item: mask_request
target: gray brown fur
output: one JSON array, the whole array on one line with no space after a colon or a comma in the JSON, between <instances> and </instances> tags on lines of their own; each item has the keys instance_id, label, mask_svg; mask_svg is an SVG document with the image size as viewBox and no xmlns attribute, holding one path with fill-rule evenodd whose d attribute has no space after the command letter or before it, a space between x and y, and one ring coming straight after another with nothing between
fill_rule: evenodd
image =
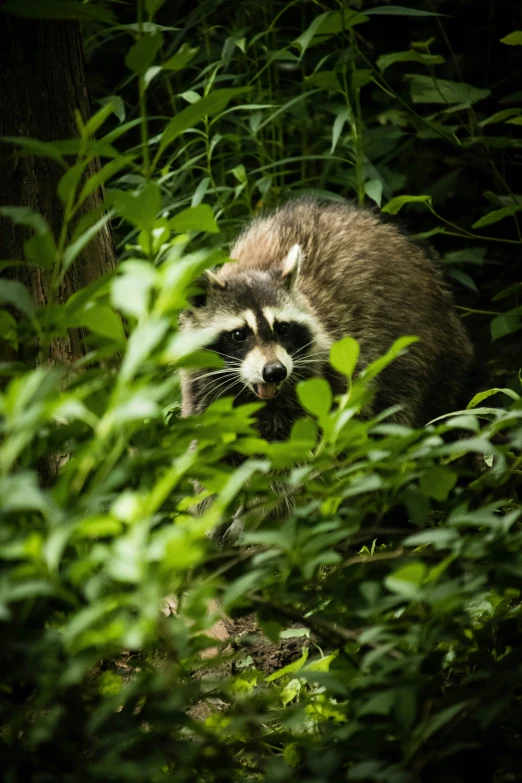
<instances>
[{"instance_id":1,"label":"gray brown fur","mask_svg":"<svg viewBox=\"0 0 522 783\"><path fill-rule=\"evenodd\" d=\"M287 295L282 289L282 263L294 244L301 245L303 256L294 294L322 327L331 343L349 334L357 339L361 347L359 370L385 353L396 339L405 335L415 335L421 338L380 375L371 414L398 403L403 409L393 417L395 421L412 426L422 426L430 420L458 406L473 358L471 343L455 310L451 295L439 271L423 250L373 213L347 204L320 203L312 200L298 200L289 203L273 213L253 221L239 237L229 253L236 263L226 264L216 275L227 286L211 285L205 305L185 314L184 326L204 327L215 312L237 311L244 307L274 306ZM301 414L295 392L295 383L291 377L277 398L268 401L259 415L258 424L261 435L271 440L286 439L294 420ZM185 415L201 410L220 394L220 388L204 387L200 372L193 372L183 377L183 411ZM305 375L322 375L331 379L336 392L341 391L325 360L309 364ZM237 402L255 399L248 389L237 394Z\"/></svg>"}]
</instances>

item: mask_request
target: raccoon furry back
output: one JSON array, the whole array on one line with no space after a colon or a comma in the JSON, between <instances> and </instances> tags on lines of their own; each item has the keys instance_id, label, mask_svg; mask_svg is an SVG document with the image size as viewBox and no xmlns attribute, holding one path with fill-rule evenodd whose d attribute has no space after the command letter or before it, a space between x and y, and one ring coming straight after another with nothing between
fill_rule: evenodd
<instances>
[{"instance_id":1,"label":"raccoon furry back","mask_svg":"<svg viewBox=\"0 0 522 783\"><path fill-rule=\"evenodd\" d=\"M456 313L451 295L438 269L421 248L370 211L350 205L298 199L248 225L232 247L230 257L237 260L206 276L203 293L182 317L182 328L207 328L215 339L210 347L224 357L225 369L210 374L202 370L186 372L182 379L184 416L201 410L218 397L231 394L238 403L260 399L266 403L257 416L260 435L270 440L287 439L294 421L301 415L295 388L299 380L317 375L328 378L336 394L343 390L343 381L327 363L330 344L348 334L360 343L359 370L385 353L399 336L415 335L420 339L379 376L377 390L367 414L371 415L396 404L402 407L392 420L416 427L459 406L473 360L472 345Z\"/></svg>"}]
</instances>

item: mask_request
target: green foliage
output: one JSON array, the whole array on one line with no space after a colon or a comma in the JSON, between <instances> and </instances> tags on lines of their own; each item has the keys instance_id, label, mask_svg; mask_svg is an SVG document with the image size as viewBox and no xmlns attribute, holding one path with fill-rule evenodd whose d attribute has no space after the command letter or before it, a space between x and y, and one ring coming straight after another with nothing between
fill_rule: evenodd
<instances>
[{"instance_id":1,"label":"green foliage","mask_svg":"<svg viewBox=\"0 0 522 783\"><path fill-rule=\"evenodd\" d=\"M516 779L520 769L522 530L520 516L522 420L516 331L521 328L519 201L507 170L518 147L516 97L467 71L462 79L448 59L432 3L410 7L365 3L333 9L309 3L181 4L174 21L170 0L138 2L136 19L123 3L25 2L4 4L21 15L85 20L92 73L103 73L106 101L73 141L14 140L19 154L49 156L64 169L58 192L64 207L64 229L55 239L43 218L16 204L1 213L34 232L24 245L26 262L43 270L55 294L83 248L111 220L121 258L115 274L37 310L28 288L5 278L0 283L0 332L6 348L1 395L0 489L1 755L5 780L347 781L467 781L472 767L498 782ZM225 242L250 215L285 198L291 192L386 203L383 211L418 218L419 234L437 239L441 260L458 285L462 310L481 338L496 385L472 398L468 408L416 430L388 423L390 411L370 420L359 415L371 396L373 381L416 338L405 336L360 375L354 374L359 347L349 336L332 347L331 364L349 379L349 392L335 399L326 381L312 378L297 388L305 412L286 443L265 443L252 426L259 403L235 407L227 397L196 417L180 417L179 370L216 365L205 333L178 333L178 317L203 270L223 262ZM47 365L52 342L82 327L88 353L69 367ZM207 534L233 521L240 508L245 526L239 542L219 548ZM100 185L107 185L103 210L76 224L79 206ZM232 617L234 645L207 636L224 610ZM388 53L392 19L412 26L397 52ZM39 359L36 368L11 359L19 344L35 345ZM118 75L108 77L98 41L120 63ZM177 595L177 612L166 617L159 609L166 595ZM82 176L96 156L103 167L86 182ZM266 514L282 500L287 512L278 522ZM209 494L215 498L198 517L192 511ZM218 645L218 657L201 656ZM488 135L492 124L505 133ZM503 43L519 43L514 32Z\"/></svg>"}]
</instances>

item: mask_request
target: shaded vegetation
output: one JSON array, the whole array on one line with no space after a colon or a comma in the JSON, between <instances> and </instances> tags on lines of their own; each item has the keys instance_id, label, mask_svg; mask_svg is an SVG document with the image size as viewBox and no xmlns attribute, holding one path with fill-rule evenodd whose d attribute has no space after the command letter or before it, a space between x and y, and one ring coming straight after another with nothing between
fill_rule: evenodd
<instances>
[{"instance_id":1,"label":"shaded vegetation","mask_svg":"<svg viewBox=\"0 0 522 783\"><path fill-rule=\"evenodd\" d=\"M522 587L520 337L522 326L520 147L521 12L516 3L457 2L377 3L182 2L143 0L133 3L8 0L1 11L24 18L81 20L93 116L79 121L77 138L45 141L21 137L4 142L3 154L52 157L63 169L58 192L64 210L62 231L21 203L0 208L2 217L26 228L25 261L46 278L51 295L43 305L12 275L16 259L2 258L0 289L2 356L0 480L1 757L5 780L380 781L467 781L472 767L482 771L479 780L516 781L522 768L522 672L520 594ZM314 378L299 387L305 411L287 443L266 444L253 431L254 404L234 408L232 398L221 399L198 417L181 419L178 369L212 364L203 335L177 333L178 316L202 271L225 260L227 243L253 213L302 192L373 205L433 248L446 272L493 389L475 396L466 409L417 431L358 416L370 392L369 382L409 343L405 339L359 377L353 377L358 347L350 337L332 348L331 363L350 380L348 394L334 400L325 382ZM116 242L119 267L63 299L62 279L110 220ZM247 507L245 532L237 545L219 549L207 533L231 519L240 503ZM81 328L87 353L69 365L48 362L49 346ZM255 512L278 502L269 488L278 470L294 509L277 524ZM222 612L233 619L219 656L202 660L202 651L217 644L207 634ZM203 516L195 517L194 480L217 498ZM102 185L105 204L78 221L86 198ZM177 614L160 613L162 598L178 595ZM225 459L230 453L246 458L236 469ZM267 645L285 654L261 656Z\"/></svg>"}]
</instances>

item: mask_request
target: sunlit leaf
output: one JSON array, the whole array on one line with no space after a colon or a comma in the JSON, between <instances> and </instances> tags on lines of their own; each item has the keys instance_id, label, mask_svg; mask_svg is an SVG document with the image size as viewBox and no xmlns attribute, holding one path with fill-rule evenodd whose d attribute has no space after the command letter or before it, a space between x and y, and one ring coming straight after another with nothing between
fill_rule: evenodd
<instances>
[{"instance_id":1,"label":"sunlit leaf","mask_svg":"<svg viewBox=\"0 0 522 783\"><path fill-rule=\"evenodd\" d=\"M352 377L359 355L359 344L354 338L347 336L332 345L330 352L330 362L335 369L350 378Z\"/></svg>"},{"instance_id":2,"label":"sunlit leaf","mask_svg":"<svg viewBox=\"0 0 522 783\"><path fill-rule=\"evenodd\" d=\"M397 214L406 204L413 203L422 203L431 204L431 196L427 195L415 196L403 195L405 196L398 196L393 198L382 208L382 212L393 214Z\"/></svg>"},{"instance_id":3,"label":"sunlit leaf","mask_svg":"<svg viewBox=\"0 0 522 783\"><path fill-rule=\"evenodd\" d=\"M297 392L301 405L308 411L319 417L326 415L329 411L331 406L333 397L329 383L324 378L312 378L299 384L297 388Z\"/></svg>"},{"instance_id":4,"label":"sunlit leaf","mask_svg":"<svg viewBox=\"0 0 522 783\"><path fill-rule=\"evenodd\" d=\"M518 45L522 45L522 30L516 30L499 40L503 43L511 46Z\"/></svg>"},{"instance_id":5,"label":"sunlit leaf","mask_svg":"<svg viewBox=\"0 0 522 783\"><path fill-rule=\"evenodd\" d=\"M200 204L182 211L170 220L170 227L177 233L184 233L190 231L202 231L211 233L215 233L219 231L213 212L210 206L206 204Z\"/></svg>"},{"instance_id":6,"label":"sunlit leaf","mask_svg":"<svg viewBox=\"0 0 522 783\"><path fill-rule=\"evenodd\" d=\"M420 561L415 561L401 567L393 572L385 578L384 583L389 590L405 598L413 600L418 597L420 589L424 581L427 571L426 565Z\"/></svg>"}]
</instances>

